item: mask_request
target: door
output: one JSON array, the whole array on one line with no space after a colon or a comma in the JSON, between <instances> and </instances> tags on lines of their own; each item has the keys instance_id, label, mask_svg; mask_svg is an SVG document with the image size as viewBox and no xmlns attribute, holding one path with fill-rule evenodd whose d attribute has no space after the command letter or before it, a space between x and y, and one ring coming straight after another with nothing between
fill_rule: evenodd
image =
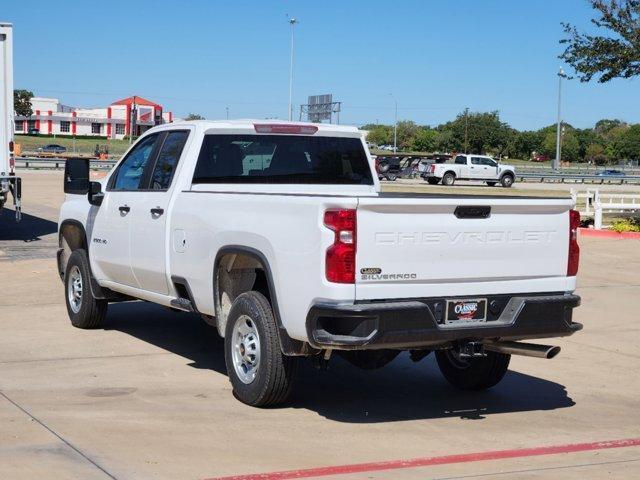
<instances>
[{"instance_id":1,"label":"door","mask_svg":"<svg viewBox=\"0 0 640 480\"><path fill-rule=\"evenodd\" d=\"M493 159L486 157L488 158L483 158L484 174L484 179L494 180L498 180L499 176L499 167L497 162Z\"/></svg>"},{"instance_id":2,"label":"door","mask_svg":"<svg viewBox=\"0 0 640 480\"><path fill-rule=\"evenodd\" d=\"M109 280L120 284L134 287L138 285L131 268L130 257L130 229L132 214L141 191L148 168L149 162L153 157L159 136L155 134L142 138L121 162L107 184L104 200L97 213L92 230L89 249L91 253L92 267L97 279Z\"/></svg>"},{"instance_id":3,"label":"door","mask_svg":"<svg viewBox=\"0 0 640 480\"><path fill-rule=\"evenodd\" d=\"M469 174L468 178L473 179L481 179L485 178L485 167L483 163L484 158L480 157L470 157Z\"/></svg>"},{"instance_id":4,"label":"door","mask_svg":"<svg viewBox=\"0 0 640 480\"><path fill-rule=\"evenodd\" d=\"M172 184L179 161L189 134L189 130L176 130L162 133L159 141L158 153L154 160L147 183L146 188L137 195L131 211L130 240L131 267L139 288L155 293L168 294L169 287L166 275L167 251L168 238L167 233L167 219L170 199L173 192Z\"/></svg>"}]
</instances>

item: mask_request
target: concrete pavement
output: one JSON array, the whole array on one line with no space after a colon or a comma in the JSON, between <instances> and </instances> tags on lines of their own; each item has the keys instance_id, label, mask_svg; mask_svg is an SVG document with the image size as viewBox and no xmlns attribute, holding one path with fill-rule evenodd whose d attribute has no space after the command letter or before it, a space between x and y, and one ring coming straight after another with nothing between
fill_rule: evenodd
<instances>
[{"instance_id":1,"label":"concrete pavement","mask_svg":"<svg viewBox=\"0 0 640 480\"><path fill-rule=\"evenodd\" d=\"M0 479L198 479L329 466L640 437L640 334L635 306L640 294L640 241L581 238L582 256L579 291L584 303L575 313L586 329L572 337L551 342L562 346L562 353L551 361L514 356L508 376L496 388L480 393L461 393L444 382L431 355L418 364L403 355L382 370L362 371L334 358L328 371L318 371L306 362L300 370L292 402L281 408L261 410L248 407L234 400L225 372L221 339L197 317L138 301L110 306L105 329L83 331L70 327L53 256L56 234L48 222L55 222L61 197L59 173L31 172L25 182L25 212L37 218L38 231L12 234L11 225L0 224L0 279L11 279L0 287L0 316L3 334L0 338ZM461 463L323 477L339 479L455 478L485 475L489 478L630 478L640 475L640 447L625 448ZM26 255L14 253L21 242L42 245Z\"/></svg>"}]
</instances>

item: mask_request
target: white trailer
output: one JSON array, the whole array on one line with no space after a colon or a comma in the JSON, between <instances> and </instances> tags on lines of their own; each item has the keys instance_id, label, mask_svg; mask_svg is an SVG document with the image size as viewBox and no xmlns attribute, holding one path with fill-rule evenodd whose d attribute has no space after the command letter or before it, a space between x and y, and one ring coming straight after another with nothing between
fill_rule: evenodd
<instances>
[{"instance_id":1,"label":"white trailer","mask_svg":"<svg viewBox=\"0 0 640 480\"><path fill-rule=\"evenodd\" d=\"M9 199L9 193L11 193L17 221L21 219L21 179L15 175L14 138L14 112L13 89L13 27L11 23L0 22L0 211Z\"/></svg>"}]
</instances>

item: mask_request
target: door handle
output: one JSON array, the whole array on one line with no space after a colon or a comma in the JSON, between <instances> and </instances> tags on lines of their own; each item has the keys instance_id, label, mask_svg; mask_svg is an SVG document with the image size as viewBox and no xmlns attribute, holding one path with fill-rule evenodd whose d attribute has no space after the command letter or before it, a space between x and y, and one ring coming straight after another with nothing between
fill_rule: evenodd
<instances>
[{"instance_id":1,"label":"door handle","mask_svg":"<svg viewBox=\"0 0 640 480\"><path fill-rule=\"evenodd\" d=\"M129 213L130 211L130 207L126 205L122 205L124 206L119 206L118 209L121 213Z\"/></svg>"},{"instance_id":2,"label":"door handle","mask_svg":"<svg viewBox=\"0 0 640 480\"><path fill-rule=\"evenodd\" d=\"M155 207L157 208L151 208L150 211L152 215L160 216L164 213L164 209L159 207Z\"/></svg>"}]
</instances>

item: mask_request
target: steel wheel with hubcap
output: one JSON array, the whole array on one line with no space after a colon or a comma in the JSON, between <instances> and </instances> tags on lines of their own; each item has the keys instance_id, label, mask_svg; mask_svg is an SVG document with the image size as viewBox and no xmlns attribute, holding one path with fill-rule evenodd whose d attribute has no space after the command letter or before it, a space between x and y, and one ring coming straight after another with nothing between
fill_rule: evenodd
<instances>
[{"instance_id":1,"label":"steel wheel with hubcap","mask_svg":"<svg viewBox=\"0 0 640 480\"><path fill-rule=\"evenodd\" d=\"M454 184L455 180L455 175L450 172L446 172L442 179L442 184L447 186L451 186Z\"/></svg>"},{"instance_id":2,"label":"steel wheel with hubcap","mask_svg":"<svg viewBox=\"0 0 640 480\"><path fill-rule=\"evenodd\" d=\"M225 360L227 371L235 396L244 403L254 406L269 406L284 402L290 394L299 357L285 356L282 352L278 335L278 327L271 305L264 295L256 291L249 291L239 295L234 301L228 315L225 330Z\"/></svg>"},{"instance_id":3,"label":"steel wheel with hubcap","mask_svg":"<svg viewBox=\"0 0 640 480\"><path fill-rule=\"evenodd\" d=\"M96 328L102 325L106 314L108 304L107 300L94 298L90 286L91 273L85 250L81 249L77 249L72 252L67 263L65 274L65 295L68 314L73 326L80 328Z\"/></svg>"},{"instance_id":4,"label":"steel wheel with hubcap","mask_svg":"<svg viewBox=\"0 0 640 480\"><path fill-rule=\"evenodd\" d=\"M74 265L70 270L67 282L67 292L69 305L72 311L77 314L80 310L82 303L83 286L81 273L78 267Z\"/></svg>"},{"instance_id":5,"label":"steel wheel with hubcap","mask_svg":"<svg viewBox=\"0 0 640 480\"><path fill-rule=\"evenodd\" d=\"M514 182L514 178L513 176L509 174L505 174L501 179L501 185L506 188L507 188L511 187Z\"/></svg>"},{"instance_id":6,"label":"steel wheel with hubcap","mask_svg":"<svg viewBox=\"0 0 640 480\"><path fill-rule=\"evenodd\" d=\"M233 326L233 351L232 349L233 364L236 374L241 381L246 384L250 384L255 379L260 363L260 341L258 333L254 323L248 315L240 315Z\"/></svg>"}]
</instances>

